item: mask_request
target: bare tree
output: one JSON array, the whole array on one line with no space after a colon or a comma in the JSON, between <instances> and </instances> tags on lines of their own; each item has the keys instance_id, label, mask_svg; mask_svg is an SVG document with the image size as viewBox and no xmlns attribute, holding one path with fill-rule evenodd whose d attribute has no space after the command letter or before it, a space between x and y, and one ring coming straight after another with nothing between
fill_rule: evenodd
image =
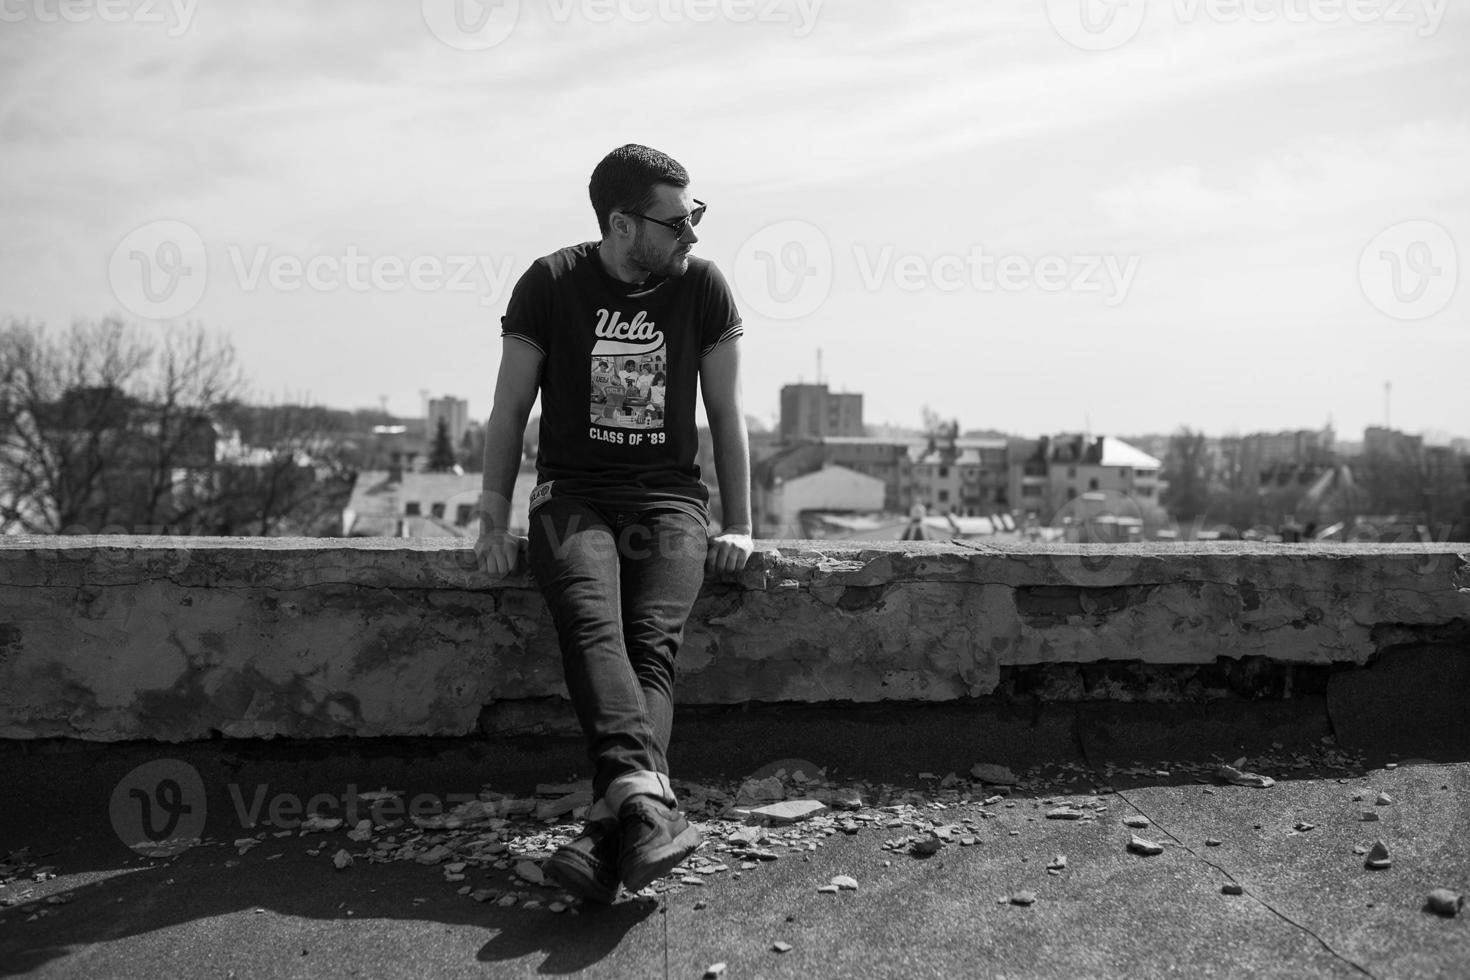
<instances>
[{"instance_id":1,"label":"bare tree","mask_svg":"<svg viewBox=\"0 0 1470 980\"><path fill-rule=\"evenodd\" d=\"M341 504L343 473L332 441L305 408L279 413L252 435L261 440L223 455L220 446L233 407L238 417L245 382L230 343L197 327L166 328L155 335L116 319L77 324L56 336L41 326L14 320L0 321L0 532L49 533L114 531L231 534L321 533L330 524L323 518Z\"/></svg>"}]
</instances>

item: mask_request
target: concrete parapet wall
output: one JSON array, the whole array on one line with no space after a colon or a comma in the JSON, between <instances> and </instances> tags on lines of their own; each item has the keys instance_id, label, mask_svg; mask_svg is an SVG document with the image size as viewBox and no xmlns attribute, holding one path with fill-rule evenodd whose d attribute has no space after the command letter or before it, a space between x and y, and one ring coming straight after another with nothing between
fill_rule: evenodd
<instances>
[{"instance_id":1,"label":"concrete parapet wall","mask_svg":"<svg viewBox=\"0 0 1470 980\"><path fill-rule=\"evenodd\" d=\"M565 695L554 632L543 602L526 579L489 583L462 542L449 540L0 537L0 737L186 740L212 737L454 735L474 732L487 706ZM743 574L708 581L690 621L678 666L679 703L950 701L990 696L1007 668L1076 664L1208 665L1249 659L1296 665L1365 665L1384 649L1417 644L1463 645L1470 615L1470 545L1271 546L1239 545L988 547L931 543L766 542Z\"/></svg>"}]
</instances>

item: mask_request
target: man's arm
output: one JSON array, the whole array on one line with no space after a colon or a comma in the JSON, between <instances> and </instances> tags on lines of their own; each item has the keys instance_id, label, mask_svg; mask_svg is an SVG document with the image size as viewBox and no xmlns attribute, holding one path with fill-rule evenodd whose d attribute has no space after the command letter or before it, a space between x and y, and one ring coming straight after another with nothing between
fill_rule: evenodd
<instances>
[{"instance_id":1,"label":"man's arm","mask_svg":"<svg viewBox=\"0 0 1470 980\"><path fill-rule=\"evenodd\" d=\"M713 443L716 471L723 513L721 532L711 540L707 561L709 571L737 571L744 567L752 551L749 447L740 389L740 359L739 338L735 337L719 345L700 361L700 382Z\"/></svg>"},{"instance_id":2,"label":"man's arm","mask_svg":"<svg viewBox=\"0 0 1470 980\"><path fill-rule=\"evenodd\" d=\"M475 550L487 572L495 578L509 574L516 568L521 540L508 534L512 493L520 466L525 427L537 394L543 354L530 344L511 336L503 338L502 353L491 415L487 425L480 507L481 529Z\"/></svg>"}]
</instances>

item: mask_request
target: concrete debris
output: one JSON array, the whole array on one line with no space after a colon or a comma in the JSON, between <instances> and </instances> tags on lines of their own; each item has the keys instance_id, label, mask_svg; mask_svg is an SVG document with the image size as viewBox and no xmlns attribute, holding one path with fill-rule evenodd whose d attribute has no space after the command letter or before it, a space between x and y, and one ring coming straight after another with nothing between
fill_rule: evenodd
<instances>
[{"instance_id":1,"label":"concrete debris","mask_svg":"<svg viewBox=\"0 0 1470 980\"><path fill-rule=\"evenodd\" d=\"M1391 867L1391 858L1385 843L1379 839L1369 850L1365 863L1366 868L1374 870L1383 870Z\"/></svg>"},{"instance_id":2,"label":"concrete debris","mask_svg":"<svg viewBox=\"0 0 1470 980\"><path fill-rule=\"evenodd\" d=\"M342 818L334 817L325 817L317 813L313 813L300 824L299 832L301 836L311 833L329 832L338 829L343 823Z\"/></svg>"},{"instance_id":3,"label":"concrete debris","mask_svg":"<svg viewBox=\"0 0 1470 980\"><path fill-rule=\"evenodd\" d=\"M833 877L829 883L842 890L857 890L859 886L857 881L852 877L845 875L839 875Z\"/></svg>"},{"instance_id":4,"label":"concrete debris","mask_svg":"<svg viewBox=\"0 0 1470 980\"><path fill-rule=\"evenodd\" d=\"M1217 777L1231 784L1256 788L1268 788L1275 785L1275 779L1254 773L1241 771L1237 766L1222 765L1216 771Z\"/></svg>"},{"instance_id":5,"label":"concrete debris","mask_svg":"<svg viewBox=\"0 0 1470 980\"><path fill-rule=\"evenodd\" d=\"M1455 916L1463 906L1465 900L1463 894L1459 893L1447 888L1438 888L1429 892L1426 901L1428 908L1435 913L1445 916Z\"/></svg>"},{"instance_id":6,"label":"concrete debris","mask_svg":"<svg viewBox=\"0 0 1470 980\"><path fill-rule=\"evenodd\" d=\"M1004 766L988 763L977 763L972 766L970 773L973 778L985 783L1000 785L1014 785L1020 781L1012 770Z\"/></svg>"},{"instance_id":7,"label":"concrete debris","mask_svg":"<svg viewBox=\"0 0 1470 980\"><path fill-rule=\"evenodd\" d=\"M790 943L778 940L772 944L772 951L783 954L790 951L793 947Z\"/></svg>"},{"instance_id":8,"label":"concrete debris","mask_svg":"<svg viewBox=\"0 0 1470 980\"><path fill-rule=\"evenodd\" d=\"M781 780L773 776L761 780L750 779L741 784L736 793L735 802L736 806L757 806L784 800L786 795Z\"/></svg>"},{"instance_id":9,"label":"concrete debris","mask_svg":"<svg viewBox=\"0 0 1470 980\"><path fill-rule=\"evenodd\" d=\"M749 811L749 817L770 824L787 824L799 822L826 811L827 807L823 803L813 800L793 800L755 808Z\"/></svg>"},{"instance_id":10,"label":"concrete debris","mask_svg":"<svg viewBox=\"0 0 1470 980\"><path fill-rule=\"evenodd\" d=\"M1164 848L1160 844L1144 839L1133 833L1127 846L1129 851L1146 856L1153 856L1163 853Z\"/></svg>"}]
</instances>

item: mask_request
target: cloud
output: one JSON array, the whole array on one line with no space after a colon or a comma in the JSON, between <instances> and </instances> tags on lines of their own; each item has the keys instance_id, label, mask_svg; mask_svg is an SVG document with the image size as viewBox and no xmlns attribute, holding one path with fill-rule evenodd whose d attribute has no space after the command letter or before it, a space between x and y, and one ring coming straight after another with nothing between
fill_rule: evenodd
<instances>
[{"instance_id":1,"label":"cloud","mask_svg":"<svg viewBox=\"0 0 1470 980\"><path fill-rule=\"evenodd\" d=\"M1440 118L1400 126L1386 133L1313 139L1272 157L1259 156L1242 172L1191 164L1163 168L1096 191L1091 198L1096 211L1113 227L1125 229L1174 229L1181 236L1295 226L1318 218L1374 211L1383 205L1395 205L1409 211L1426 203L1470 195L1470 126L1458 119Z\"/></svg>"}]
</instances>

